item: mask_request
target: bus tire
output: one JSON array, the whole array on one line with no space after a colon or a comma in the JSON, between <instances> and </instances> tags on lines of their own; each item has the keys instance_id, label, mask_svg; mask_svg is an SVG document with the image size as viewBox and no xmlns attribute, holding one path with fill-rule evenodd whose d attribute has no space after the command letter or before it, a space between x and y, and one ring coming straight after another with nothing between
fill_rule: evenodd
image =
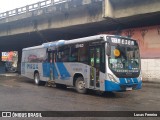
<instances>
[{"instance_id":1,"label":"bus tire","mask_svg":"<svg viewBox=\"0 0 160 120\"><path fill-rule=\"evenodd\" d=\"M76 90L77 92L83 94L87 92L87 89L85 87L85 83L83 77L78 77L76 80L76 85L75 83Z\"/></svg>"},{"instance_id":2,"label":"bus tire","mask_svg":"<svg viewBox=\"0 0 160 120\"><path fill-rule=\"evenodd\" d=\"M45 85L46 82L40 80L40 78L39 73L35 73L34 78L34 80L35 84L39 86L40 85Z\"/></svg>"}]
</instances>

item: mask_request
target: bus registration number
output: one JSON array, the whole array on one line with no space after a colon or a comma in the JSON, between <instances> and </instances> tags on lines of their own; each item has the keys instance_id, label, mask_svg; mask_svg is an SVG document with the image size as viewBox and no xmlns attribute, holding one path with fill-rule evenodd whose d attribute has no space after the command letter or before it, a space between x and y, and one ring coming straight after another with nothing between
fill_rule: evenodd
<instances>
[{"instance_id":1,"label":"bus registration number","mask_svg":"<svg viewBox=\"0 0 160 120\"><path fill-rule=\"evenodd\" d=\"M128 90L128 91L133 89L131 88L133 87L127 87L126 90Z\"/></svg>"}]
</instances>

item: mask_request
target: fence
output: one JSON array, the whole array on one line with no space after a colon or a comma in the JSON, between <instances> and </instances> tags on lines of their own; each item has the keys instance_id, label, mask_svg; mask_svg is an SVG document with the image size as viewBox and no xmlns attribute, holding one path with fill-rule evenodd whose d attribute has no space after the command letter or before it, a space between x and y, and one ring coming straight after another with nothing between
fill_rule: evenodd
<instances>
[{"instance_id":1,"label":"fence","mask_svg":"<svg viewBox=\"0 0 160 120\"><path fill-rule=\"evenodd\" d=\"M72 0L60 0L56 1L52 0L46 0L44 1L43 1L29 5L22 7L11 10L6 12L0 13L0 19L6 18L11 16L18 15L23 13L27 13L27 12L36 10L42 8L58 4L70 1Z\"/></svg>"}]
</instances>

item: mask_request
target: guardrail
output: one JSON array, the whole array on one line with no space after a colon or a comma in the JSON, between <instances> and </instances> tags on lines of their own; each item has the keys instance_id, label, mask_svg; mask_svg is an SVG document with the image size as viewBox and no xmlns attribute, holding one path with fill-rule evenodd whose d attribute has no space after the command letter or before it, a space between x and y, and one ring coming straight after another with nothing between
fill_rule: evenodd
<instances>
[{"instance_id":1,"label":"guardrail","mask_svg":"<svg viewBox=\"0 0 160 120\"><path fill-rule=\"evenodd\" d=\"M54 5L70 1L72 0L61 0L57 1L51 0L46 0L44 1L43 1L29 5L22 7L11 10L6 12L0 13L0 19L6 18L9 17L16 15L23 14L21 13L26 13L32 11L42 8L43 8Z\"/></svg>"}]
</instances>

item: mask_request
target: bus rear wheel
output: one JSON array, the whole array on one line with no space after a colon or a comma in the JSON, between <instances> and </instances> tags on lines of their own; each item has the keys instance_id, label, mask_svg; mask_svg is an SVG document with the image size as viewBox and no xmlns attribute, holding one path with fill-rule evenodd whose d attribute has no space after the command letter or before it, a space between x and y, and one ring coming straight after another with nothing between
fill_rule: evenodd
<instances>
[{"instance_id":1,"label":"bus rear wheel","mask_svg":"<svg viewBox=\"0 0 160 120\"><path fill-rule=\"evenodd\" d=\"M39 73L35 73L34 77L34 81L36 85L45 85L46 82L40 80L40 78Z\"/></svg>"},{"instance_id":2,"label":"bus rear wheel","mask_svg":"<svg viewBox=\"0 0 160 120\"><path fill-rule=\"evenodd\" d=\"M85 83L83 77L78 77L76 80L76 85L75 83L76 90L77 92L83 94L87 92L87 89L85 87Z\"/></svg>"}]
</instances>

